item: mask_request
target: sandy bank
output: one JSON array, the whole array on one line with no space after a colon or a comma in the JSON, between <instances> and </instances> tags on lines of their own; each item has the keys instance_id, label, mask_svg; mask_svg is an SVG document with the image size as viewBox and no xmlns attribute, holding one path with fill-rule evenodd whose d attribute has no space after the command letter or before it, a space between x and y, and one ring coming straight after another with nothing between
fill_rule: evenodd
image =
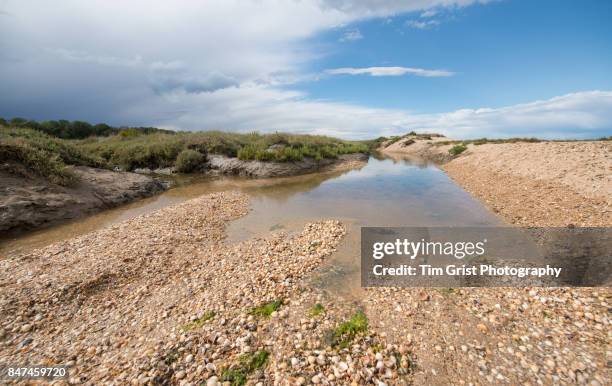
<instances>
[{"instance_id":1,"label":"sandy bank","mask_svg":"<svg viewBox=\"0 0 612 386\"><path fill-rule=\"evenodd\" d=\"M603 141L597 142L555 142L470 145L465 153L443 166L444 170L456 181L510 223L527 226L612 226L612 142Z\"/></svg>"},{"instance_id":2,"label":"sandy bank","mask_svg":"<svg viewBox=\"0 0 612 386\"><path fill-rule=\"evenodd\" d=\"M450 157L448 150L452 145L435 145L445 138L431 140L419 140L405 147L402 140L384 149L383 152L423 158L436 161L443 160L441 167L458 183L510 223L528 226L612 226L612 143L608 141L570 142L508 143L475 145L470 143L467 150L455 157Z\"/></svg>"}]
</instances>

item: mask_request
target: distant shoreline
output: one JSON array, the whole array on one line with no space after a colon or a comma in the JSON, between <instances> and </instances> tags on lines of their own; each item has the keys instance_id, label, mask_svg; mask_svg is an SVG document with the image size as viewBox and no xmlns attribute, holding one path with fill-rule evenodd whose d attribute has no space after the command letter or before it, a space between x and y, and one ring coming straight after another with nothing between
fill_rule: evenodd
<instances>
[{"instance_id":1,"label":"distant shoreline","mask_svg":"<svg viewBox=\"0 0 612 386\"><path fill-rule=\"evenodd\" d=\"M612 141L552 141L466 144L459 154L452 156L449 151L455 146L460 146L460 141L451 143L445 138L425 139L406 137L380 150L386 154L421 158L439 163L441 168L455 181L508 223L524 226L612 226L612 177Z\"/></svg>"}]
</instances>

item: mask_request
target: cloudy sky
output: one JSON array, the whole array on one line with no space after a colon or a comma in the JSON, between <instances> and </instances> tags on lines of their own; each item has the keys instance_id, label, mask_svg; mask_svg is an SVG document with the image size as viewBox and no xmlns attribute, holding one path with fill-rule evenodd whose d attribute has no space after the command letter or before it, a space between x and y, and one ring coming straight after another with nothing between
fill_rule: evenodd
<instances>
[{"instance_id":1,"label":"cloudy sky","mask_svg":"<svg viewBox=\"0 0 612 386\"><path fill-rule=\"evenodd\" d=\"M348 138L363 138L404 133L411 130L440 132L457 138L523 136L586 138L612 134L612 6L609 1L447 0L228 0L172 1L58 0L52 1L0 0L0 116L7 118L66 119L124 125L146 125L186 130L281 131L328 134Z\"/></svg>"}]
</instances>

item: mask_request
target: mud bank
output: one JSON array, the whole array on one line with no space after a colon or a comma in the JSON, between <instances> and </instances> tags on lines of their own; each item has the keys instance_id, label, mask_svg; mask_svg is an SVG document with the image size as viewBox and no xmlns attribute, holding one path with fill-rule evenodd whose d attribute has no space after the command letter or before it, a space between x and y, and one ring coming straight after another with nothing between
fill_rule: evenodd
<instances>
[{"instance_id":1,"label":"mud bank","mask_svg":"<svg viewBox=\"0 0 612 386\"><path fill-rule=\"evenodd\" d=\"M316 160L312 158L306 158L300 161L288 162L276 162L249 160L241 160L235 157L229 157L224 155L214 154L208 155L208 159L200 173L213 176L224 175L260 178L286 177L306 174L323 171L338 170L345 170L351 168L366 165L369 155L361 153L348 154L341 155L334 159L326 159ZM154 169L136 169L136 173L151 174L171 175L175 173L174 168Z\"/></svg>"},{"instance_id":2,"label":"mud bank","mask_svg":"<svg viewBox=\"0 0 612 386\"><path fill-rule=\"evenodd\" d=\"M56 185L41 177L32 175L26 171L18 174L0 169L0 231L10 233L25 231L50 225L116 206L141 198L153 195L166 189L168 185L154 178L133 173L119 172L80 166L73 169L79 180L74 186L67 187Z\"/></svg>"}]
</instances>

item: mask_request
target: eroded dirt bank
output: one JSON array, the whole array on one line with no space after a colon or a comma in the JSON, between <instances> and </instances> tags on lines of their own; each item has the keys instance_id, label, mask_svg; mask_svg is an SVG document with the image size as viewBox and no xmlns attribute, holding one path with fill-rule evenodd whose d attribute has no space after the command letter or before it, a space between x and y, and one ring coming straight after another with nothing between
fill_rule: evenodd
<instances>
[{"instance_id":1,"label":"eroded dirt bank","mask_svg":"<svg viewBox=\"0 0 612 386\"><path fill-rule=\"evenodd\" d=\"M232 158L220 155L210 155L208 160L206 174L237 175L262 178L293 176L321 171L338 170L344 170L355 167L362 166L367 162L368 154L356 153L354 154L344 154L335 159L327 159L315 160L311 158L306 158L302 161L284 162L243 161L237 158Z\"/></svg>"},{"instance_id":2,"label":"eroded dirt bank","mask_svg":"<svg viewBox=\"0 0 612 386\"><path fill-rule=\"evenodd\" d=\"M0 231L14 234L59 223L160 193L168 188L170 183L163 181L175 172L169 168L162 170L138 169L136 173L110 171L110 170L79 166L72 169L78 180L74 185L65 187L55 184L44 178L33 174L21 165L0 165ZM362 167L367 163L368 155L359 153L342 155L335 159L325 159L318 161L307 159L297 162L275 162L245 161L218 155L211 155L206 169L190 175L235 175L260 178L285 177L319 172L342 171ZM157 174L165 174L161 180Z\"/></svg>"},{"instance_id":3,"label":"eroded dirt bank","mask_svg":"<svg viewBox=\"0 0 612 386\"><path fill-rule=\"evenodd\" d=\"M166 189L166 185L160 181L150 177L133 173L119 172L82 166L72 168L78 180L73 186L66 187L53 184L46 179L32 174L22 167L17 166L8 171L0 166L0 232L15 232L33 229L81 216L155 194ZM23 172L15 173L16 168Z\"/></svg>"}]
</instances>

